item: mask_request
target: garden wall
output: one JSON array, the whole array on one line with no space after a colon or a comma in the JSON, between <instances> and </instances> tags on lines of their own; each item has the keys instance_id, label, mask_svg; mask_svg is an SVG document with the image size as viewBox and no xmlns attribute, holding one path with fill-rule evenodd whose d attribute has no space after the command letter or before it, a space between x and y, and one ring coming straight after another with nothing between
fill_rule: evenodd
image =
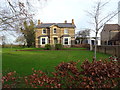
<instances>
[{"instance_id":1,"label":"garden wall","mask_svg":"<svg viewBox=\"0 0 120 90\"><path fill-rule=\"evenodd\" d=\"M115 55L113 56L117 55L115 56L120 57L120 44L119 46L117 45L111 45L113 46L106 45L102 46L104 45L100 46L97 46L97 52L101 52L106 54ZM94 50L94 47L93 48Z\"/></svg>"}]
</instances>

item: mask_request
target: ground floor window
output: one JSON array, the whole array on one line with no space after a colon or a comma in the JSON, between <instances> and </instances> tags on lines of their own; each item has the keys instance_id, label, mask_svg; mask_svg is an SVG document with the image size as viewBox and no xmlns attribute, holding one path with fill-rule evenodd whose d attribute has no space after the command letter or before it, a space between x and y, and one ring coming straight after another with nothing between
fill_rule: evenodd
<instances>
[{"instance_id":1,"label":"ground floor window","mask_svg":"<svg viewBox=\"0 0 120 90\"><path fill-rule=\"evenodd\" d=\"M63 45L71 45L71 37L63 37Z\"/></svg>"},{"instance_id":2,"label":"ground floor window","mask_svg":"<svg viewBox=\"0 0 120 90\"><path fill-rule=\"evenodd\" d=\"M45 38L42 38L42 44L45 44Z\"/></svg>"},{"instance_id":3,"label":"ground floor window","mask_svg":"<svg viewBox=\"0 0 120 90\"><path fill-rule=\"evenodd\" d=\"M48 37L41 37L40 40L40 45L43 45L48 43Z\"/></svg>"},{"instance_id":4,"label":"ground floor window","mask_svg":"<svg viewBox=\"0 0 120 90\"><path fill-rule=\"evenodd\" d=\"M68 38L65 38L64 40L64 44L68 44Z\"/></svg>"}]
</instances>

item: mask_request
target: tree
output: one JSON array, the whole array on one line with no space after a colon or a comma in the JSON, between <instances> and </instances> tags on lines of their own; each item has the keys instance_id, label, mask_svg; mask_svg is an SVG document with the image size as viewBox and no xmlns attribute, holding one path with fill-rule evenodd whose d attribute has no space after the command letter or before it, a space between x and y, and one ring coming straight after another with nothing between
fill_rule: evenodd
<instances>
[{"instance_id":1,"label":"tree","mask_svg":"<svg viewBox=\"0 0 120 90\"><path fill-rule=\"evenodd\" d=\"M24 35L20 35L20 37L19 35L15 42L19 43L19 45L21 45L25 46L26 44L27 43L25 38Z\"/></svg>"},{"instance_id":2,"label":"tree","mask_svg":"<svg viewBox=\"0 0 120 90\"><path fill-rule=\"evenodd\" d=\"M93 11L87 11L87 12L89 15L93 20L90 20L94 22L90 22L94 24L95 40L95 44L94 55L95 60L96 58L96 53L97 43L96 45L97 41L97 36L99 32L107 22L108 22L113 18L120 12L116 11L112 11L112 12L108 14L103 16L101 13L103 10L103 8L110 2L105 2L97 1L99 2L95 2L97 3L95 4L93 9L91 10Z\"/></svg>"},{"instance_id":3,"label":"tree","mask_svg":"<svg viewBox=\"0 0 120 90\"><path fill-rule=\"evenodd\" d=\"M90 30L88 29L84 29L86 30L79 31L77 32L77 36L76 40L79 40L81 45L82 43L83 45L83 41L87 39L88 36L90 36Z\"/></svg>"},{"instance_id":4,"label":"tree","mask_svg":"<svg viewBox=\"0 0 120 90\"><path fill-rule=\"evenodd\" d=\"M26 38L27 46L30 47L35 45L35 37L34 24L32 20L30 21L30 25L27 24L27 21L24 22L24 28L21 28L21 32L23 33L25 40Z\"/></svg>"},{"instance_id":5,"label":"tree","mask_svg":"<svg viewBox=\"0 0 120 90\"><path fill-rule=\"evenodd\" d=\"M17 33L17 34L21 34L20 26L21 27L22 27L24 22L24 21L28 21L34 18L32 17L35 16L39 9L40 9L42 1L43 2L47 0L1 0L0 7L0 33L3 33L4 35L8 36L8 33L10 37L11 35L16 37L16 31ZM38 5L35 4L37 3ZM15 31L14 33L12 32ZM7 35L6 34L7 32Z\"/></svg>"},{"instance_id":6,"label":"tree","mask_svg":"<svg viewBox=\"0 0 120 90\"><path fill-rule=\"evenodd\" d=\"M6 43L6 38L3 34L2 39L2 48L4 48Z\"/></svg>"}]
</instances>

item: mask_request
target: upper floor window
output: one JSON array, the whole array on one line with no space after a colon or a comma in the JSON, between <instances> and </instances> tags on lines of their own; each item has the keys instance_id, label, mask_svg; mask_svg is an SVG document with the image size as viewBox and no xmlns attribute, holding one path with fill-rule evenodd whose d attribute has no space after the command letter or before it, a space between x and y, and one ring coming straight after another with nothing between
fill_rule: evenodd
<instances>
[{"instance_id":1,"label":"upper floor window","mask_svg":"<svg viewBox=\"0 0 120 90\"><path fill-rule=\"evenodd\" d=\"M42 32L42 34L46 34L46 29L43 29Z\"/></svg>"},{"instance_id":2,"label":"upper floor window","mask_svg":"<svg viewBox=\"0 0 120 90\"><path fill-rule=\"evenodd\" d=\"M64 29L64 34L68 34L68 29Z\"/></svg>"},{"instance_id":3,"label":"upper floor window","mask_svg":"<svg viewBox=\"0 0 120 90\"><path fill-rule=\"evenodd\" d=\"M53 30L54 35L55 33L56 35L57 30L55 27Z\"/></svg>"}]
</instances>

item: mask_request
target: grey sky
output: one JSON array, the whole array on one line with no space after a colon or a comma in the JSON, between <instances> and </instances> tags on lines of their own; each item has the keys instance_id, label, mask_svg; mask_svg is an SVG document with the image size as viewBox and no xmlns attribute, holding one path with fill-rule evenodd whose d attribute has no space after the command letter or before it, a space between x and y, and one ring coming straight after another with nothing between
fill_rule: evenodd
<instances>
[{"instance_id":1,"label":"grey sky","mask_svg":"<svg viewBox=\"0 0 120 90\"><path fill-rule=\"evenodd\" d=\"M99 0L47 0L47 2L44 1L46 0L41 0L41 2L40 3L36 2L34 1L36 0L31 0L35 6L37 10L37 12L35 16L34 17L35 21L36 20L40 19L42 21L40 22L47 23L61 23L65 21L66 20L68 21L66 22L71 22L72 19L74 19L76 27L76 31L80 30L81 29L88 28L93 29L93 26L88 22L91 22L91 20L85 11L87 10L90 11L92 10L92 6L96 3L94 2ZM117 10L118 6L118 4L119 0L100 0L103 1L110 1L104 9L102 13L104 14L102 15L109 13L111 11ZM112 20L110 20L112 21L107 23L111 23L115 24L118 23L118 20L117 16ZM12 37L9 39L13 40L14 40L16 39ZM0 6L4 5L1 3ZM2 2L5 2L2 0L0 0ZM92 32L92 36L94 35ZM9 41L11 40L7 40Z\"/></svg>"},{"instance_id":2,"label":"grey sky","mask_svg":"<svg viewBox=\"0 0 120 90\"><path fill-rule=\"evenodd\" d=\"M48 3L44 5L44 7L39 9L38 13L35 18L36 19L40 19L41 21L41 22L45 23L49 22L48 23L54 22L59 23L57 22L61 23L65 21L63 20L67 20L67 22L71 22L71 19L74 19L75 21L75 23L77 27L77 29L86 28L93 28L91 24L87 22L90 22L90 18L89 17L85 11L88 10L88 11L92 9L92 7L97 0L49 0L46 2ZM120 0L100 0L103 1L110 1L104 9L103 14L110 13L108 12L112 11L116 10L118 6L118 1ZM117 22L117 17L115 18L110 22L108 23L117 23L118 21Z\"/></svg>"}]
</instances>

